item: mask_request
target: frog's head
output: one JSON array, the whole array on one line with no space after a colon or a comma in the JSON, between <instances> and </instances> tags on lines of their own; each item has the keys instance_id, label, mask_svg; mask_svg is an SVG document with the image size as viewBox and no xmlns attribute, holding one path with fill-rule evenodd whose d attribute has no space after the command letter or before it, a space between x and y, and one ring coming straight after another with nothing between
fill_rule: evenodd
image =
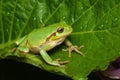
<instances>
[{"instance_id":1,"label":"frog's head","mask_svg":"<svg viewBox=\"0 0 120 80\"><path fill-rule=\"evenodd\" d=\"M51 28L52 34L50 35L49 36L46 41L47 41L47 45L48 43L50 47L46 50L49 50L62 43L65 39L72 31L72 27L68 25L64 22L62 22L58 23L51 26L53 27L48 27ZM50 29L49 28L49 30L50 30Z\"/></svg>"},{"instance_id":2,"label":"frog's head","mask_svg":"<svg viewBox=\"0 0 120 80\"><path fill-rule=\"evenodd\" d=\"M72 31L72 27L65 23L65 22L61 22L57 24L55 24L55 30L53 34L52 35L51 40L55 40L62 39L62 40L66 38Z\"/></svg>"},{"instance_id":3,"label":"frog's head","mask_svg":"<svg viewBox=\"0 0 120 80\"><path fill-rule=\"evenodd\" d=\"M68 25L64 22L59 22L61 23L57 23L53 25L52 24L50 28L49 26L49 30L52 31L52 34L48 35L50 36L46 38L48 39L46 40L48 45L49 45L49 48L46 49L49 50L62 43L65 39L72 31L72 27ZM47 27L47 29L48 29L48 28Z\"/></svg>"}]
</instances>

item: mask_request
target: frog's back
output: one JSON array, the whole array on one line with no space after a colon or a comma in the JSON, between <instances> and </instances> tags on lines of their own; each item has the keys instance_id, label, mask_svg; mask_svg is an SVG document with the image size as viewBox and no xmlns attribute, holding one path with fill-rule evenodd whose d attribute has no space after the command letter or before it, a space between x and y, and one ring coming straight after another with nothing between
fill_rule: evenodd
<instances>
[{"instance_id":1,"label":"frog's back","mask_svg":"<svg viewBox=\"0 0 120 80\"><path fill-rule=\"evenodd\" d=\"M49 35L48 31L50 31L46 28L42 29L36 29L31 32L28 36L27 39L30 44L30 45L34 46L38 46L36 45L41 44L44 42L45 42L46 39ZM45 29L46 29L46 30L45 31Z\"/></svg>"},{"instance_id":2,"label":"frog's back","mask_svg":"<svg viewBox=\"0 0 120 80\"><path fill-rule=\"evenodd\" d=\"M40 29L36 29L31 32L28 36L28 39L27 37L29 44L30 42L30 45L34 46L32 47L38 46L39 43L39 45L45 42L48 37L56 31L58 30L56 29L60 26L63 26L63 22L62 24L58 23L56 24L50 25L46 27ZM65 23L64 23L65 25L67 24Z\"/></svg>"}]
</instances>

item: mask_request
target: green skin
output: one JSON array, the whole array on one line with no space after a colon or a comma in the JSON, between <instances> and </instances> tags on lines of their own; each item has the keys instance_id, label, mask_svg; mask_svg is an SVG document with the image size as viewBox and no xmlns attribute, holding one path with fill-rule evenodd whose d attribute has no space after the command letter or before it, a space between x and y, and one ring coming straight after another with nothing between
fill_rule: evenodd
<instances>
[{"instance_id":1,"label":"green skin","mask_svg":"<svg viewBox=\"0 0 120 80\"><path fill-rule=\"evenodd\" d=\"M79 51L79 47L75 46L72 46L72 43L68 40L66 38L72 31L72 27L68 25L64 22L60 22L60 23L53 24L46 27L42 29L36 29L34 30L29 34L22 38L18 41L16 43L18 46L17 51L19 51L25 53L33 53L37 54L40 53L40 54L45 61L47 63L51 65L56 66L62 67L64 63L68 63L68 61L61 62L58 60L52 60L50 56L47 53L47 51L51 50L51 49L60 44L63 42L65 42L68 47L68 49L64 51L69 51L69 57L71 57L71 51L73 51L73 50L83 55L82 52Z\"/></svg>"}]
</instances>

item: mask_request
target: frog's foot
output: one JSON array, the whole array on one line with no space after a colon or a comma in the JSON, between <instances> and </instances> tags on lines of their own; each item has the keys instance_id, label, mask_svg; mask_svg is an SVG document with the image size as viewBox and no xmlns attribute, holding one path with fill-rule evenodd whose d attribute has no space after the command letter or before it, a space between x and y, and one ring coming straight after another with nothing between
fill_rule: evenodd
<instances>
[{"instance_id":1,"label":"frog's foot","mask_svg":"<svg viewBox=\"0 0 120 80\"><path fill-rule=\"evenodd\" d=\"M71 57L71 52L74 51L78 53L83 56L85 55L79 50L84 47L83 45L79 47L77 46L70 46L66 49L63 49L63 51L68 51L69 52L68 57Z\"/></svg>"},{"instance_id":2,"label":"frog's foot","mask_svg":"<svg viewBox=\"0 0 120 80\"><path fill-rule=\"evenodd\" d=\"M69 63L69 61L61 61L61 59L59 58L55 60L61 65L63 65Z\"/></svg>"},{"instance_id":3,"label":"frog's foot","mask_svg":"<svg viewBox=\"0 0 120 80\"><path fill-rule=\"evenodd\" d=\"M55 60L49 63L49 64L54 65L60 67L65 67L67 66L63 65L69 63L69 61L61 61L61 59L59 58Z\"/></svg>"}]
</instances>

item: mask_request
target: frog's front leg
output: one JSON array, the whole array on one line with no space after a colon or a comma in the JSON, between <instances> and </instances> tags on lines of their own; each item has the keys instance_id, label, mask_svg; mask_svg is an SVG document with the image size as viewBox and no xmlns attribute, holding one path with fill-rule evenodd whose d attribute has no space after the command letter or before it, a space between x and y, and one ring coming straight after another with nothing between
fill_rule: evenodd
<instances>
[{"instance_id":1,"label":"frog's front leg","mask_svg":"<svg viewBox=\"0 0 120 80\"><path fill-rule=\"evenodd\" d=\"M40 50L40 54L45 61L47 63L54 66L65 67L64 63L65 64L69 62L70 61L66 61L60 62L60 58L58 61L58 59L56 60L52 60L52 59L45 50Z\"/></svg>"},{"instance_id":2,"label":"frog's front leg","mask_svg":"<svg viewBox=\"0 0 120 80\"><path fill-rule=\"evenodd\" d=\"M64 41L66 45L68 48L67 49L63 49L63 51L68 51L69 52L68 57L71 57L71 52L74 51L78 53L83 56L85 55L79 50L85 46L82 45L78 47L79 46L73 46L73 44L67 39Z\"/></svg>"}]
</instances>

